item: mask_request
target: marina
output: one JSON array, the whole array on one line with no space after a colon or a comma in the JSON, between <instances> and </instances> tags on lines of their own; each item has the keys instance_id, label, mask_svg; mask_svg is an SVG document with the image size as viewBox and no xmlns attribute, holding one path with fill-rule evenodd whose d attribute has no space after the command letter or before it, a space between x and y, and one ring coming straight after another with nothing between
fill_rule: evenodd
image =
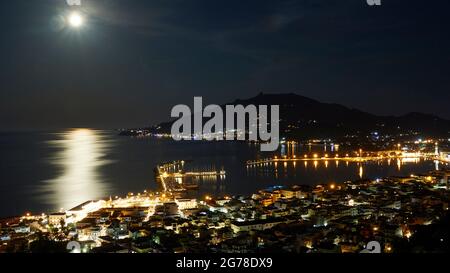
<instances>
[{"instance_id":1,"label":"marina","mask_svg":"<svg viewBox=\"0 0 450 273\"><path fill-rule=\"evenodd\" d=\"M163 164L155 166L155 176L157 181L159 181L161 185L164 192L181 192L191 190L197 190L199 187L198 182L195 182L192 178L202 178L217 179L224 180L226 173L224 170L217 171L213 170L199 171L185 171L184 168L186 162L182 160Z\"/></svg>"}]
</instances>

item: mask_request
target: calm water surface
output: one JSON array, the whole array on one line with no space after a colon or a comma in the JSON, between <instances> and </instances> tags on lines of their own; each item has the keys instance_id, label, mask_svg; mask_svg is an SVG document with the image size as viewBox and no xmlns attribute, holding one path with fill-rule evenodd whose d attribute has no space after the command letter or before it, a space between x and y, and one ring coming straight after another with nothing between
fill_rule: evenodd
<instances>
[{"instance_id":1,"label":"calm water surface","mask_svg":"<svg viewBox=\"0 0 450 273\"><path fill-rule=\"evenodd\" d=\"M230 142L179 142L150 138L132 138L118 136L116 132L84 129L72 129L60 132L22 133L0 133L0 217L20 215L26 212L39 213L56 211L61 208L68 209L88 200L142 191L146 189L157 189L153 169L159 162L178 160L191 160L186 165L186 170L226 170L227 174L224 179L205 178L201 180L201 186L198 195L223 193L232 194L249 194L271 185L311 184L339 182L361 178L375 178L392 175L405 175L436 169L435 163L427 161L417 162L375 162L361 164L330 161L326 162L305 162L269 164L250 167L246 167L245 161L261 157L268 157L275 154L260 154L257 146L244 143ZM315 146L282 147L275 155L287 154L322 153L333 153L333 147Z\"/></svg>"}]
</instances>

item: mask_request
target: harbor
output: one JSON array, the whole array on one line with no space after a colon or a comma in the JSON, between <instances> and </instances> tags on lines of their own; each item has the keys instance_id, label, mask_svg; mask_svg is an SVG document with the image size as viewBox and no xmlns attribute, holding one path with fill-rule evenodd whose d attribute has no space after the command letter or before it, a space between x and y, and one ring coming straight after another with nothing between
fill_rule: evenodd
<instances>
[{"instance_id":1,"label":"harbor","mask_svg":"<svg viewBox=\"0 0 450 273\"><path fill-rule=\"evenodd\" d=\"M164 192L182 192L190 190L196 190L199 188L198 179L213 180L222 180L225 178L226 172L225 170L216 171L216 170L187 171L184 169L186 163L183 159L178 161L176 161L160 164L155 167L155 177Z\"/></svg>"}]
</instances>

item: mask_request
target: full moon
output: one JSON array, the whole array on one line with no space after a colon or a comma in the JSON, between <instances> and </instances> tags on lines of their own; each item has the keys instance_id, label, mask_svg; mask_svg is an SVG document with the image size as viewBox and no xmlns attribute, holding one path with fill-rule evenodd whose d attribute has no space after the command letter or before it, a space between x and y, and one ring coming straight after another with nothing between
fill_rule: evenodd
<instances>
[{"instance_id":1,"label":"full moon","mask_svg":"<svg viewBox=\"0 0 450 273\"><path fill-rule=\"evenodd\" d=\"M70 26L77 28L81 26L82 26L83 22L83 18L82 17L79 13L75 12L74 12L70 14L68 18L68 23L69 21Z\"/></svg>"}]
</instances>

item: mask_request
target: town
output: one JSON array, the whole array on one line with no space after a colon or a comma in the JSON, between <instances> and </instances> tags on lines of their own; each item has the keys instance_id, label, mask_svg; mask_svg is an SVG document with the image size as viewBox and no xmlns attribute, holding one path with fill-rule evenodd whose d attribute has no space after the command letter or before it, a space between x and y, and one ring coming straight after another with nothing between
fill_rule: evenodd
<instances>
[{"instance_id":1,"label":"town","mask_svg":"<svg viewBox=\"0 0 450 273\"><path fill-rule=\"evenodd\" d=\"M357 253L364 249L367 243L374 240L380 242L384 253L433 251L438 252L448 248L448 231L446 223L440 231L443 222L448 221L449 185L450 170L437 170L424 174L413 174L403 177L387 177L382 179L351 181L310 186L302 185L285 187L275 186L255 192L252 196L206 196L201 199L180 198L171 191L131 193L124 197L115 196L104 200L91 200L71 209L50 214L34 215L29 214L0 221L0 252L67 252L98 253L273 253L280 252L303 253ZM67 249L68 242L79 242L80 249Z\"/></svg>"}]
</instances>

